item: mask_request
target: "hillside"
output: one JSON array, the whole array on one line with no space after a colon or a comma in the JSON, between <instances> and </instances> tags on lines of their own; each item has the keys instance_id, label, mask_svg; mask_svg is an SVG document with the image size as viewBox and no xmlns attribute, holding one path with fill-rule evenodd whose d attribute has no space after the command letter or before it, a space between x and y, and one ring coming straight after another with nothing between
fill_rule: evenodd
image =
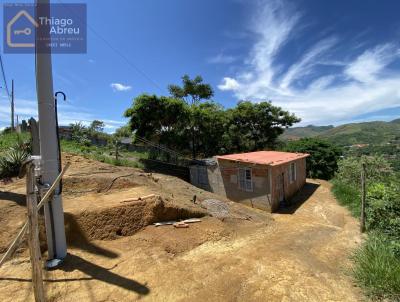
<instances>
[{"instance_id":1,"label":"hillside","mask_svg":"<svg viewBox=\"0 0 400 302\"><path fill-rule=\"evenodd\" d=\"M330 190L330 184L323 181L308 181L303 190L295 197L294 206L281 213L271 214L227 200L222 197L195 187L178 178L127 167L117 167L70 154L64 154L63 162L71 161L71 167L65 175L63 197L68 245L68 255L60 269L45 272L45 285L48 301L267 301L303 301L364 301L360 290L346 273L350 268L350 256L361 242L358 223L347 210L338 205ZM22 226L26 216L25 197L25 183L23 179L15 180L0 188L0 256ZM0 300L6 302L33 301L29 255L25 244L19 250L16 256L1 268L2 288ZM176 228L171 225L156 227L153 222L177 220L198 217L202 220L185 228ZM147 199L126 201L141 196L151 196ZM191 200L195 194L197 198L196 204Z\"/></svg>"},{"instance_id":2,"label":"hillside","mask_svg":"<svg viewBox=\"0 0 400 302\"><path fill-rule=\"evenodd\" d=\"M309 125L305 127L296 127L290 128L285 130L285 132L282 136L283 139L287 140L304 138L305 137L313 137L317 136L326 131L334 128L335 127L331 125L329 126L319 126Z\"/></svg>"},{"instance_id":3,"label":"hillside","mask_svg":"<svg viewBox=\"0 0 400 302\"><path fill-rule=\"evenodd\" d=\"M320 137L344 146L349 145L366 143L373 144L385 144L394 140L398 140L400 137L400 119L397 119L390 122L378 121L346 124L335 127L331 126L318 126L296 127L288 129L285 132L281 137L284 140L293 140L308 137Z\"/></svg>"}]
</instances>

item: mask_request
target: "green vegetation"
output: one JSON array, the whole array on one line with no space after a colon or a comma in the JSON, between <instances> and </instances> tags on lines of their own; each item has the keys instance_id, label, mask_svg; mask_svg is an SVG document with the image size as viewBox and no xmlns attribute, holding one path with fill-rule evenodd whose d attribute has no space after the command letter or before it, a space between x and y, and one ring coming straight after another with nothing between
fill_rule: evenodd
<instances>
[{"instance_id":1,"label":"green vegetation","mask_svg":"<svg viewBox=\"0 0 400 302\"><path fill-rule=\"evenodd\" d=\"M367 191L366 214L366 226L369 233L368 240L355 252L353 274L359 285L365 289L367 294L376 300L400 301L400 182L398 176L391 167L389 162L381 156L363 156L361 157L348 157L338 162L338 171L333 182L333 192L340 203L349 208L352 214L359 218L360 212L360 183L361 163L365 161L367 169Z\"/></svg>"},{"instance_id":2,"label":"green vegetation","mask_svg":"<svg viewBox=\"0 0 400 302\"><path fill-rule=\"evenodd\" d=\"M0 157L0 179L14 177L18 175L21 167L24 161L28 158L29 154L26 150L17 148L18 147L12 147L8 149L8 150L4 155Z\"/></svg>"},{"instance_id":3,"label":"green vegetation","mask_svg":"<svg viewBox=\"0 0 400 302\"><path fill-rule=\"evenodd\" d=\"M348 146L356 144L385 145L384 144L395 142L400 140L400 119L389 122L379 121L373 122L353 123L341 125L336 127L330 126L319 126L295 127L287 129L282 136L282 140L294 140L307 137L319 137L335 143L341 146Z\"/></svg>"},{"instance_id":4,"label":"green vegetation","mask_svg":"<svg viewBox=\"0 0 400 302\"><path fill-rule=\"evenodd\" d=\"M388 161L395 171L400 171L400 142L393 141L391 144L379 145L368 145L361 148L347 148L346 153L349 156L354 156L359 157L364 155L367 156L383 156Z\"/></svg>"},{"instance_id":5,"label":"green vegetation","mask_svg":"<svg viewBox=\"0 0 400 302\"><path fill-rule=\"evenodd\" d=\"M190 154L194 157L201 156L205 157L226 153L252 151L274 147L278 136L282 134L284 129L300 121L297 117L268 102L255 103L248 101L239 102L237 106L231 109L224 109L221 105L209 100L213 94L211 87L207 84L202 83L202 77L196 77L193 81L187 76L183 76L183 87L175 85L169 85L171 96L160 96L143 94L135 98L131 107L125 111L125 116L130 118L130 128L139 136L164 145L183 153Z\"/></svg>"},{"instance_id":6,"label":"green vegetation","mask_svg":"<svg viewBox=\"0 0 400 302\"><path fill-rule=\"evenodd\" d=\"M303 138L315 137L319 135L320 135L326 131L331 129L335 127L331 125L327 126L319 126L309 125L305 127L294 127L286 129L284 133L282 134L281 138L284 140L297 140Z\"/></svg>"},{"instance_id":7,"label":"green vegetation","mask_svg":"<svg viewBox=\"0 0 400 302\"><path fill-rule=\"evenodd\" d=\"M30 149L29 134L25 133L17 134L19 133L0 133L0 179L14 177L18 175L20 168L22 164L28 157L30 153Z\"/></svg>"},{"instance_id":8,"label":"green vegetation","mask_svg":"<svg viewBox=\"0 0 400 302\"><path fill-rule=\"evenodd\" d=\"M114 165L140 168L144 167L140 160L149 158L149 152L138 152L130 151L120 145L118 149L118 160L115 154L117 136L110 135L101 132L104 126L103 122L99 121L94 121L89 127L85 127L82 123L76 123L71 125L72 131L72 140L61 139L61 147L62 151L83 156L83 157ZM14 177L18 175L21 166L24 160L26 160L30 153L30 135L27 131L19 134L16 133L4 132L0 134L0 179L5 178ZM103 145L96 145L92 143L101 140Z\"/></svg>"},{"instance_id":9,"label":"green vegetation","mask_svg":"<svg viewBox=\"0 0 400 302\"><path fill-rule=\"evenodd\" d=\"M366 173L368 176L368 180L370 184L378 182L385 182L389 181L394 172L391 166L387 160L382 156L363 156L361 157L351 157L343 158L339 163L338 173L336 175L336 179L348 185L356 188L360 188L360 177L362 168L361 163L366 163Z\"/></svg>"},{"instance_id":10,"label":"green vegetation","mask_svg":"<svg viewBox=\"0 0 400 302\"><path fill-rule=\"evenodd\" d=\"M333 183L332 191L335 196L343 206L347 207L354 217L360 217L360 203L361 197L360 192L355 186L349 185L338 180L334 178Z\"/></svg>"},{"instance_id":11,"label":"green vegetation","mask_svg":"<svg viewBox=\"0 0 400 302\"><path fill-rule=\"evenodd\" d=\"M0 133L0 155L4 152L13 147L20 146L29 142L30 138L30 134L28 133L21 133L19 134L15 132L10 132L12 133Z\"/></svg>"},{"instance_id":12,"label":"green vegetation","mask_svg":"<svg viewBox=\"0 0 400 302\"><path fill-rule=\"evenodd\" d=\"M78 142L82 145L88 146L92 145L92 141L102 141L106 144L112 142L112 136L108 134L102 132L104 127L104 123L102 121L94 120L89 127L84 126L81 122L74 123L70 125L72 132L72 140Z\"/></svg>"},{"instance_id":13,"label":"green vegetation","mask_svg":"<svg viewBox=\"0 0 400 302\"><path fill-rule=\"evenodd\" d=\"M355 278L369 296L376 300L399 301L400 297L400 259L396 257L390 247L390 242L386 241L383 236L371 234L366 241L356 252L353 259L354 263L353 272Z\"/></svg>"},{"instance_id":14,"label":"green vegetation","mask_svg":"<svg viewBox=\"0 0 400 302\"><path fill-rule=\"evenodd\" d=\"M117 161L115 154L115 147L112 145L102 146L86 145L82 145L79 141L75 141L61 140L61 147L62 151L82 156L86 158L110 164L120 166L125 166L137 168L142 168L143 166L139 160L148 158L148 153L142 153L124 150L119 150L119 157Z\"/></svg>"},{"instance_id":15,"label":"green vegetation","mask_svg":"<svg viewBox=\"0 0 400 302\"><path fill-rule=\"evenodd\" d=\"M288 142L284 148L285 151L293 152L306 153L311 154L306 160L307 168L307 172L308 176L312 178L327 179L327 180L332 178L338 167L337 162L342 154L342 150L333 144L324 140L316 138L307 138Z\"/></svg>"},{"instance_id":16,"label":"green vegetation","mask_svg":"<svg viewBox=\"0 0 400 302\"><path fill-rule=\"evenodd\" d=\"M374 156L383 155L392 166L395 171L400 171L400 118L389 122L382 121L347 124L335 127L331 126L319 126L295 127L287 129L280 139L284 141L297 140L302 138L313 137L320 138L344 147L343 156L359 157L363 155Z\"/></svg>"},{"instance_id":17,"label":"green vegetation","mask_svg":"<svg viewBox=\"0 0 400 302\"><path fill-rule=\"evenodd\" d=\"M342 125L326 131L321 134L321 138L322 137L335 142L339 145L346 146L357 144L371 144L375 145L388 143L397 139L400 132L400 123L396 120L391 122L385 122L381 121L377 122L373 122L357 123Z\"/></svg>"}]
</instances>

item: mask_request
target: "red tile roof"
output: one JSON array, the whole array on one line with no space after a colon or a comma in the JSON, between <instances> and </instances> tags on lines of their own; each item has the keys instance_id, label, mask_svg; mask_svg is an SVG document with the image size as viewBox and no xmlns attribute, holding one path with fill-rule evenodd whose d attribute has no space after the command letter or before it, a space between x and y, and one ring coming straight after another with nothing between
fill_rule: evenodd
<instances>
[{"instance_id":1,"label":"red tile roof","mask_svg":"<svg viewBox=\"0 0 400 302\"><path fill-rule=\"evenodd\" d=\"M220 156L217 156L217 159L221 159L251 163L265 165L269 165L274 166L290 162L297 159L304 158L309 156L309 154L301 153L280 152L274 151L256 151L258 152L253 152L237 154L232 154Z\"/></svg>"}]
</instances>

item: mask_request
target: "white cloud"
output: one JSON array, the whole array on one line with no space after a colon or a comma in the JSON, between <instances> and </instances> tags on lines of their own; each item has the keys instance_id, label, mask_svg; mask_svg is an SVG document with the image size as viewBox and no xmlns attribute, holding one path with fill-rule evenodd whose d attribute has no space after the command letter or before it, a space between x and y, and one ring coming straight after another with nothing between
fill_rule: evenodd
<instances>
[{"instance_id":1,"label":"white cloud","mask_svg":"<svg viewBox=\"0 0 400 302\"><path fill-rule=\"evenodd\" d=\"M328 38L320 41L309 50L299 61L292 65L284 76L279 86L283 89L287 89L292 83L310 73L311 73L314 67L319 64L318 59L332 47L333 47L336 42L336 38Z\"/></svg>"},{"instance_id":2,"label":"white cloud","mask_svg":"<svg viewBox=\"0 0 400 302\"><path fill-rule=\"evenodd\" d=\"M239 83L234 79L233 78L225 77L224 79L223 77L222 83L219 85L218 86L219 89L223 91L233 90L238 90L240 87Z\"/></svg>"},{"instance_id":3,"label":"white cloud","mask_svg":"<svg viewBox=\"0 0 400 302\"><path fill-rule=\"evenodd\" d=\"M128 91L132 89L132 87L128 85L126 85L119 83L111 83L110 86L114 91Z\"/></svg>"},{"instance_id":4,"label":"white cloud","mask_svg":"<svg viewBox=\"0 0 400 302\"><path fill-rule=\"evenodd\" d=\"M235 74L223 78L222 83L217 87L222 90L231 90L238 99L250 99L255 101L270 100L276 105L280 106L302 118L304 124L330 124L339 121L352 120L357 116L388 108L398 107L400 103L400 71L388 70L388 65L399 57L399 50L392 44L377 45L369 49L351 48L351 44L346 47L346 58L336 56L336 46L340 47L344 43L338 36L324 37L317 41L302 54L297 56L290 64L277 59L284 47L296 37L300 39L298 35L303 33L297 28L305 22L301 18L301 13L284 0L262 1L252 27L256 40L246 60L247 64ZM351 56L351 51L358 51L355 55ZM295 84L301 81L301 85Z\"/></svg>"},{"instance_id":5,"label":"white cloud","mask_svg":"<svg viewBox=\"0 0 400 302\"><path fill-rule=\"evenodd\" d=\"M398 56L398 52L393 45L389 44L383 44L385 45L380 45L371 50L367 50L361 55L345 69L345 73L350 77L361 82L367 83L373 81L378 74L390 63Z\"/></svg>"},{"instance_id":6,"label":"white cloud","mask_svg":"<svg viewBox=\"0 0 400 302\"><path fill-rule=\"evenodd\" d=\"M219 54L215 56L208 59L207 62L213 64L228 64L232 63L237 60L237 57L229 55L226 55L222 53L219 53Z\"/></svg>"},{"instance_id":7,"label":"white cloud","mask_svg":"<svg viewBox=\"0 0 400 302\"><path fill-rule=\"evenodd\" d=\"M254 19L253 28L254 32L259 36L258 42L254 45L248 61L254 68L254 72L258 74L259 82L263 82L268 86L272 84L275 68L273 64L275 58L279 50L288 40L300 18L300 14L293 10L288 3L272 0L273 1L268 1L260 8L258 16ZM284 9L285 5L287 9Z\"/></svg>"}]
</instances>

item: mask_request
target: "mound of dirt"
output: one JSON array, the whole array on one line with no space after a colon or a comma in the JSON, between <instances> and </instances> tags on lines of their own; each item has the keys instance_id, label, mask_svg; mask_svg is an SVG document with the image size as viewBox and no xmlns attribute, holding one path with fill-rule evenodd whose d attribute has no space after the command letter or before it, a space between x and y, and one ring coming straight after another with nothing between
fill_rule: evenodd
<instances>
[{"instance_id":1,"label":"mound of dirt","mask_svg":"<svg viewBox=\"0 0 400 302\"><path fill-rule=\"evenodd\" d=\"M178 178L156 173L148 173L138 169L112 166L64 153L63 160L73 163L65 176L63 200L69 252L63 267L57 270L45 272L45 284L48 301L187 301L314 301L365 301L344 272L350 268L348 257L361 240L358 223L348 212L337 204L327 183L307 184L302 193L301 201L292 212L271 214L230 201L223 197L201 190ZM0 187L0 248L9 244L26 220L25 193L25 184L22 179ZM33 301L29 256L26 249L2 267L0 301ZM161 227L151 226L155 222L205 216L200 223L194 223L185 229L177 229L170 225ZM131 202L123 202L151 194L162 197ZM308 195L307 186L315 189ZM41 235L44 228L41 222Z\"/></svg>"},{"instance_id":2,"label":"mound of dirt","mask_svg":"<svg viewBox=\"0 0 400 302\"><path fill-rule=\"evenodd\" d=\"M122 177L115 179L106 176L102 176L80 177L71 176L67 177L63 180L63 191L68 194L74 195L79 194L83 194L91 192L99 193L106 192L112 189L113 190L135 187L139 185L131 179Z\"/></svg>"},{"instance_id":3,"label":"mound of dirt","mask_svg":"<svg viewBox=\"0 0 400 302\"><path fill-rule=\"evenodd\" d=\"M197 217L202 217L206 215L205 211L177 207L166 204L160 196L128 203L120 206L91 211L86 210L77 214L73 214L65 215L66 232L69 241L75 240L77 236L83 236L87 239L92 240L113 240L123 236L130 236L142 229L146 226L156 222L165 221L178 220Z\"/></svg>"}]
</instances>

